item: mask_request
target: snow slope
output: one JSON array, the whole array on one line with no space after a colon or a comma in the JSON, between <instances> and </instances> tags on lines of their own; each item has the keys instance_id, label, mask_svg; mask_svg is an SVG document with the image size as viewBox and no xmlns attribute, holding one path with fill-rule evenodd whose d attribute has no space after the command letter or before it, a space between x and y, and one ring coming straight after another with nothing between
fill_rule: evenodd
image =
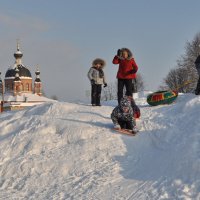
<instances>
[{"instance_id":1,"label":"snow slope","mask_svg":"<svg viewBox=\"0 0 200 200\"><path fill-rule=\"evenodd\" d=\"M137 123L141 133L134 137L121 135L111 130L112 126L110 114L117 102L107 102L101 107L92 107L87 105L58 102L47 103L21 111L9 112L0 115L0 199L57 199L106 199L146 200L153 199L182 199L186 200L193 199L200 199L200 97L192 95L183 95L179 96L176 103L168 106L150 107L146 104L145 98L140 95L136 102L141 107L142 117Z\"/></svg>"}]
</instances>

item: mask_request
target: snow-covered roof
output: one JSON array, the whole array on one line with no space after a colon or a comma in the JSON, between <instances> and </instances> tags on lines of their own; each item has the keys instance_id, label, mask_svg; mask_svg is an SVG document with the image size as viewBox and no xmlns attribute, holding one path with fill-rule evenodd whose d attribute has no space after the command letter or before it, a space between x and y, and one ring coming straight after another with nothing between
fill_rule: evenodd
<instances>
[{"instance_id":1,"label":"snow-covered roof","mask_svg":"<svg viewBox=\"0 0 200 200\"><path fill-rule=\"evenodd\" d=\"M18 50L14 53L17 54L21 54L23 53L19 50Z\"/></svg>"},{"instance_id":2,"label":"snow-covered roof","mask_svg":"<svg viewBox=\"0 0 200 200\"><path fill-rule=\"evenodd\" d=\"M37 95L38 94L27 93L23 93L20 95L13 96L12 94L6 93L4 96L4 101L8 101L21 102L45 102L56 101L51 99L50 99L46 97Z\"/></svg>"},{"instance_id":3,"label":"snow-covered roof","mask_svg":"<svg viewBox=\"0 0 200 200\"><path fill-rule=\"evenodd\" d=\"M32 80L32 78L31 77L21 76L20 75L20 79L28 79ZM6 77L3 79L10 79L8 80L12 79L15 79L14 75L13 77Z\"/></svg>"}]
</instances>

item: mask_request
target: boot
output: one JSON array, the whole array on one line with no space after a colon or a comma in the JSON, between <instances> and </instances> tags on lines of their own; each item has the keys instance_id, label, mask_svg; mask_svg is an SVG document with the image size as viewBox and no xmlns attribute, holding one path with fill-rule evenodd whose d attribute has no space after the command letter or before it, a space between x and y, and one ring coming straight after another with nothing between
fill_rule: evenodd
<instances>
[{"instance_id":1,"label":"boot","mask_svg":"<svg viewBox=\"0 0 200 200\"><path fill-rule=\"evenodd\" d=\"M96 106L101 106L100 101L101 95L99 93L96 98Z\"/></svg>"}]
</instances>

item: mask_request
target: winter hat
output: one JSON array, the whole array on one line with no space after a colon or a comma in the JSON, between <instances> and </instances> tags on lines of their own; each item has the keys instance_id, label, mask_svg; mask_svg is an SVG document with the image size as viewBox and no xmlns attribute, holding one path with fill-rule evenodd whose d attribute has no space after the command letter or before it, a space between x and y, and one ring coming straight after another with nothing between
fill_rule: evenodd
<instances>
[{"instance_id":1,"label":"winter hat","mask_svg":"<svg viewBox=\"0 0 200 200\"><path fill-rule=\"evenodd\" d=\"M127 97L125 97L121 99L120 103L120 107L123 109L125 107L126 107L130 108L131 106L131 104L130 99L129 101Z\"/></svg>"},{"instance_id":2,"label":"winter hat","mask_svg":"<svg viewBox=\"0 0 200 200\"><path fill-rule=\"evenodd\" d=\"M94 66L97 64L101 64L102 68L105 67L106 64L104 60L100 58L96 58L92 63L93 67Z\"/></svg>"}]
</instances>

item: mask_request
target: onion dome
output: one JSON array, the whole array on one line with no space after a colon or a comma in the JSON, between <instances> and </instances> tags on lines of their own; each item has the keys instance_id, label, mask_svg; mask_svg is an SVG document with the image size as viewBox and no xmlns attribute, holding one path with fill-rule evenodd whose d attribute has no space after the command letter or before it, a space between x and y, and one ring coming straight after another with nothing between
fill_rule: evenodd
<instances>
[{"instance_id":1,"label":"onion dome","mask_svg":"<svg viewBox=\"0 0 200 200\"><path fill-rule=\"evenodd\" d=\"M19 77L28 78L26 77L31 78L32 78L31 73L29 70L29 69L22 65L19 65L13 69L9 68L11 69L8 69L5 75L5 78L14 78L16 75L16 69L18 69L18 71Z\"/></svg>"},{"instance_id":2,"label":"onion dome","mask_svg":"<svg viewBox=\"0 0 200 200\"><path fill-rule=\"evenodd\" d=\"M37 69L36 73L35 71L36 77L35 82L41 82L39 75L40 75L40 71Z\"/></svg>"},{"instance_id":3,"label":"onion dome","mask_svg":"<svg viewBox=\"0 0 200 200\"><path fill-rule=\"evenodd\" d=\"M16 72L17 72L20 78L32 78L29 69L22 64L21 59L23 55L21 51L18 49L20 49L18 40L17 42L17 50L14 54L14 56L16 59L15 64L13 68L9 68L7 71L5 75L5 78L9 79L10 78L14 79L16 76Z\"/></svg>"},{"instance_id":4,"label":"onion dome","mask_svg":"<svg viewBox=\"0 0 200 200\"><path fill-rule=\"evenodd\" d=\"M22 53L19 49L19 43L17 43L17 50L14 54L14 57L17 59L22 58L23 54Z\"/></svg>"},{"instance_id":5,"label":"onion dome","mask_svg":"<svg viewBox=\"0 0 200 200\"><path fill-rule=\"evenodd\" d=\"M17 58L22 58L23 55L21 51L17 50L14 54L14 56L17 60Z\"/></svg>"}]
</instances>

